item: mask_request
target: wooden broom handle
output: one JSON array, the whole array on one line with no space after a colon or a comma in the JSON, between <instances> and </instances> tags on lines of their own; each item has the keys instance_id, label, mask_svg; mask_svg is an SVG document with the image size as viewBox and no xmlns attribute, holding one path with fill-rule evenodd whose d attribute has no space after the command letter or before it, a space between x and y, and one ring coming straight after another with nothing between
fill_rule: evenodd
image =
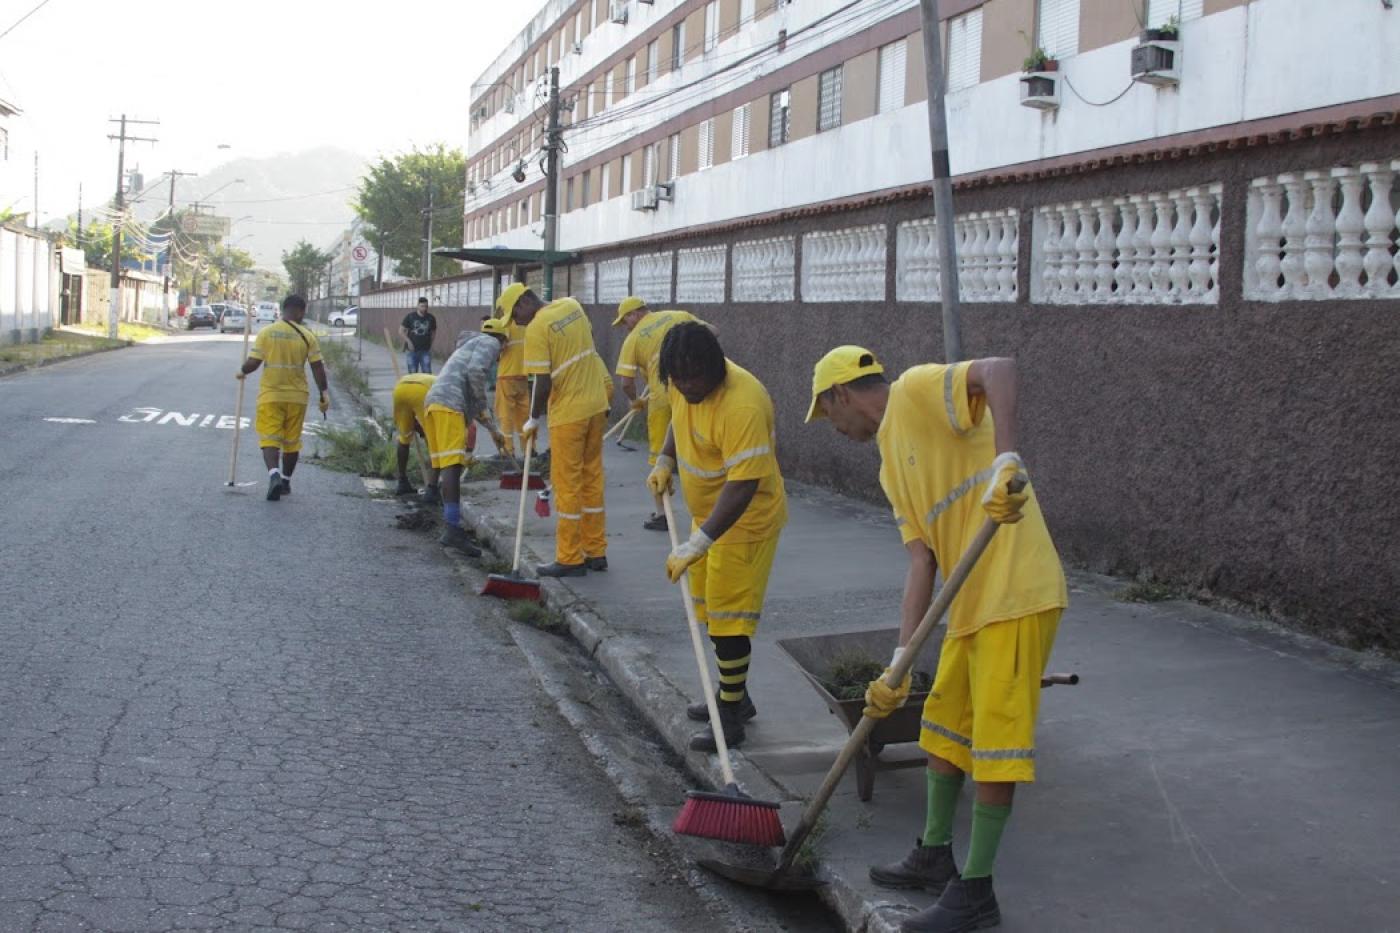
<instances>
[{"instance_id":1,"label":"wooden broom handle","mask_svg":"<svg viewBox=\"0 0 1400 933\"><path fill-rule=\"evenodd\" d=\"M523 527L529 486L530 466L533 449L534 436L525 441L520 500L517 518L517 525L512 568L512 574L518 576L521 556L523 537ZM533 409L538 380L533 380L531 387L531 417L533 417Z\"/></svg>"},{"instance_id":2,"label":"wooden broom handle","mask_svg":"<svg viewBox=\"0 0 1400 933\"><path fill-rule=\"evenodd\" d=\"M722 773L726 785L736 785L712 683L709 676L707 657L704 647L690 585L688 568L679 584L681 589L692 643L699 671L712 731L714 736ZM671 494L663 493L662 499L673 552L679 546Z\"/></svg>"},{"instance_id":3,"label":"wooden broom handle","mask_svg":"<svg viewBox=\"0 0 1400 933\"><path fill-rule=\"evenodd\" d=\"M240 434L246 377L246 373L244 378L239 380L235 411L235 422L229 472L228 486L235 486L235 480L239 435ZM245 314L245 327L243 337L243 354L240 368L247 360L252 318L250 314Z\"/></svg>"}]
</instances>

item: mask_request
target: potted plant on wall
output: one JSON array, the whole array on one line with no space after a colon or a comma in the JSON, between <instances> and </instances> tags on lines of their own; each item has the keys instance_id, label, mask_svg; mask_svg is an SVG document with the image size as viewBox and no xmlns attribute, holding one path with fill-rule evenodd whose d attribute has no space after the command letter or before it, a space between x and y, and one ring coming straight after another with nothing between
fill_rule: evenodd
<instances>
[{"instance_id":1,"label":"potted plant on wall","mask_svg":"<svg viewBox=\"0 0 1400 933\"><path fill-rule=\"evenodd\" d=\"M1172 15L1161 27L1149 28L1145 29L1141 35L1141 42L1158 41L1177 41L1179 37L1179 21L1177 15Z\"/></svg>"}]
</instances>

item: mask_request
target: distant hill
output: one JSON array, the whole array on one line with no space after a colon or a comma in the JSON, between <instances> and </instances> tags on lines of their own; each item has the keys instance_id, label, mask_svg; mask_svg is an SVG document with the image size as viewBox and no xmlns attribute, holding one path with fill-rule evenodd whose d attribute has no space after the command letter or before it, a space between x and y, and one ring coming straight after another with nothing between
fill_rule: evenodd
<instances>
[{"instance_id":1,"label":"distant hill","mask_svg":"<svg viewBox=\"0 0 1400 933\"><path fill-rule=\"evenodd\" d=\"M269 157L235 159L196 177L180 177L176 191L177 207L184 207L211 192L217 192L208 203L216 214L235 219L251 216L251 220L241 220L232 228L234 242L249 234L253 235L237 244L252 254L259 266L281 272L281 254L304 238L322 250L351 223L354 215L351 205L358 181L368 166L365 156L338 148L323 147ZM136 204L137 217L149 223L166 209L169 185L156 174L145 177L147 191ZM242 184L229 183L242 178Z\"/></svg>"}]
</instances>

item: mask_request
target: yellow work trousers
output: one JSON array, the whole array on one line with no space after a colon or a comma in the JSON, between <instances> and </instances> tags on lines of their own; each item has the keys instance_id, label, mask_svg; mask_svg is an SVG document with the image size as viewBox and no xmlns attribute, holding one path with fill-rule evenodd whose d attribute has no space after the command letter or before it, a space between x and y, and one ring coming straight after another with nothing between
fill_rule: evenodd
<instances>
[{"instance_id":1,"label":"yellow work trousers","mask_svg":"<svg viewBox=\"0 0 1400 933\"><path fill-rule=\"evenodd\" d=\"M515 457L516 436L529 417L530 401L530 391L528 378L522 377L499 377L496 386L495 413L499 428L505 438L508 448L505 452Z\"/></svg>"},{"instance_id":2,"label":"yellow work trousers","mask_svg":"<svg viewBox=\"0 0 1400 933\"><path fill-rule=\"evenodd\" d=\"M556 560L562 564L578 565L588 558L606 556L606 545L602 443L607 413L601 412L587 419L560 425L550 425L551 481L558 518L556 530Z\"/></svg>"}]
</instances>

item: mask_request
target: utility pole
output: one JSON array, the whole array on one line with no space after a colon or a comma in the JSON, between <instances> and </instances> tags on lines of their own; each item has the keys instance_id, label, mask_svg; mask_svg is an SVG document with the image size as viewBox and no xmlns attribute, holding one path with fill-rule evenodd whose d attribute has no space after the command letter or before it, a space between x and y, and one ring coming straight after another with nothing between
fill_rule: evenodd
<instances>
[{"instance_id":1,"label":"utility pole","mask_svg":"<svg viewBox=\"0 0 1400 933\"><path fill-rule=\"evenodd\" d=\"M33 200L34 208L33 221L32 225L36 230L40 228L39 197L39 154L36 150L34 154L34 174L33 178L34 190Z\"/></svg>"},{"instance_id":2,"label":"utility pole","mask_svg":"<svg viewBox=\"0 0 1400 933\"><path fill-rule=\"evenodd\" d=\"M549 93L546 144L546 185L544 203L544 248L546 255L544 263L544 302L552 301L554 297L554 271L553 254L557 248L557 229L559 157L561 147L559 119L560 110L559 89L559 69L551 66L549 74Z\"/></svg>"},{"instance_id":3,"label":"utility pole","mask_svg":"<svg viewBox=\"0 0 1400 933\"><path fill-rule=\"evenodd\" d=\"M385 232L380 230L380 234L377 251L377 258L375 282L376 288L382 287L383 279L383 267L385 243Z\"/></svg>"},{"instance_id":4,"label":"utility pole","mask_svg":"<svg viewBox=\"0 0 1400 933\"><path fill-rule=\"evenodd\" d=\"M951 179L945 98L945 83L940 31L938 0L920 0L923 42L926 63L927 107L932 157L933 179L932 186L938 242L945 363L950 364L961 360L960 315L960 293L955 238L955 219Z\"/></svg>"},{"instance_id":5,"label":"utility pole","mask_svg":"<svg viewBox=\"0 0 1400 933\"><path fill-rule=\"evenodd\" d=\"M435 186L430 180L429 184L428 205L424 213L423 249L421 278L426 281L431 279L431 262L433 235L433 219L435 196Z\"/></svg>"},{"instance_id":6,"label":"utility pole","mask_svg":"<svg viewBox=\"0 0 1400 933\"><path fill-rule=\"evenodd\" d=\"M113 339L118 338L118 323L121 306L121 254L123 213L125 204L123 187L125 179L124 160L125 142L132 141L158 142L153 138L127 136L127 124L158 125L159 121L130 119L124 113L119 120L110 118L108 122L120 122L120 135L107 137L119 141L119 156L115 200L116 214L113 234L112 267L108 316L108 336Z\"/></svg>"},{"instance_id":7,"label":"utility pole","mask_svg":"<svg viewBox=\"0 0 1400 933\"><path fill-rule=\"evenodd\" d=\"M81 181L78 186L77 209L77 241L79 248L81 248L83 235L82 214L82 202L83 196Z\"/></svg>"},{"instance_id":8,"label":"utility pole","mask_svg":"<svg viewBox=\"0 0 1400 933\"><path fill-rule=\"evenodd\" d=\"M175 239L178 233L178 223L175 216L175 187L177 178L183 176L192 176L196 174L172 170L169 173L170 181L168 211L171 222L170 238L166 247L166 262L163 270L163 325L168 328L170 324L170 289L171 279L170 272L173 268Z\"/></svg>"}]
</instances>

